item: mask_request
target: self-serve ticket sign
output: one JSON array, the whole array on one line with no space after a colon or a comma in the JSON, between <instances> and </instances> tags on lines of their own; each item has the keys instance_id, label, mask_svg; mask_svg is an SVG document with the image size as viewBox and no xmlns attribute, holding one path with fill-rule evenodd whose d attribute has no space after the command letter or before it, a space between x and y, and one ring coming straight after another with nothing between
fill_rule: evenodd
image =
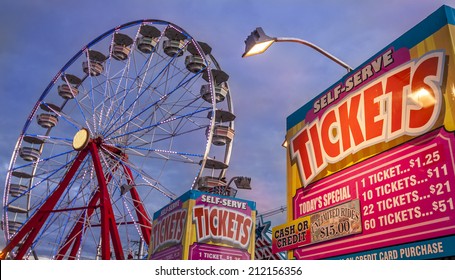
<instances>
[{"instance_id":1,"label":"self-serve ticket sign","mask_svg":"<svg viewBox=\"0 0 455 280\"><path fill-rule=\"evenodd\" d=\"M308 245L293 249L290 256L299 259L318 259L455 234L455 171L454 167L455 95L455 57L453 44L455 31L454 8L443 6L416 26L308 103L287 118L288 164L288 220L291 221L314 214L353 200L359 200L360 208L361 231L352 235Z\"/></svg>"},{"instance_id":2,"label":"self-serve ticket sign","mask_svg":"<svg viewBox=\"0 0 455 280\"><path fill-rule=\"evenodd\" d=\"M224 260L242 260L254 258L255 228L255 203L250 201L191 190L154 214L154 220L152 228L152 236L149 248L150 259Z\"/></svg>"}]
</instances>

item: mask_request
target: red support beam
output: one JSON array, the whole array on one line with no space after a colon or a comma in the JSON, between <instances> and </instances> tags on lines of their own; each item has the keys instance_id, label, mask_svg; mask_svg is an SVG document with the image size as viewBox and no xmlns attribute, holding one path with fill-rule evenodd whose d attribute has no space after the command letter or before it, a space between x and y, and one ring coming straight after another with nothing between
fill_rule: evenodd
<instances>
[{"instance_id":1,"label":"red support beam","mask_svg":"<svg viewBox=\"0 0 455 280\"><path fill-rule=\"evenodd\" d=\"M81 236L85 230L83 227L84 216L88 221L93 214L97 204L101 196L100 193L100 186L98 186L98 189L94 196L90 201L88 207L87 205L88 211L83 212L78 222L75 224L73 229L60 249L57 255L57 259L63 259L69 247L73 244L73 246L68 259L75 259L75 258L80 247L81 240ZM123 259L123 252L120 240L116 226L121 224L117 224L114 219L110 219L109 226L109 231L112 235L113 244L117 260L118 259ZM106 180L106 187L110 182L113 175L109 174ZM111 210L109 216L114 217L113 213ZM113 172L118 169L118 165L116 165ZM102 223L98 226L102 227ZM99 167L102 164L99 162Z\"/></svg>"},{"instance_id":2,"label":"red support beam","mask_svg":"<svg viewBox=\"0 0 455 280\"><path fill-rule=\"evenodd\" d=\"M114 214L106 181L102 167L98 151L96 144L92 141L88 146L90 150L92 157L96 175L98 180L100 195L101 228L101 251L102 259L106 260L110 259L110 239L111 237L116 257L116 259L124 259L124 256Z\"/></svg>"},{"instance_id":3,"label":"red support beam","mask_svg":"<svg viewBox=\"0 0 455 280\"><path fill-rule=\"evenodd\" d=\"M70 253L68 259L73 260L75 259L78 249L79 251L80 245L82 232L86 230L83 227L85 219L90 219L90 218L94 212L96 204L97 204L100 198L100 192L97 190L89 202L87 209L81 213L81 215L63 244L65 244L59 250L56 256L56 259L63 259L67 251L72 244L74 244Z\"/></svg>"},{"instance_id":4,"label":"red support beam","mask_svg":"<svg viewBox=\"0 0 455 280\"><path fill-rule=\"evenodd\" d=\"M60 248L57 255L57 259L63 259L69 247L73 244L73 246L69 256L68 257L69 260L75 260L76 256L81 244L81 235L85 232L86 228L84 226L84 220L90 220L94 212L97 207L97 203L99 202L100 196L99 185L96 192L90 201L87 207L89 211L84 211L81 215L78 222L74 225L73 229L69 235L64 243L63 242L64 246ZM110 173L105 183L108 185L112 179L112 175ZM116 166L113 172L117 170L118 166Z\"/></svg>"},{"instance_id":5,"label":"red support beam","mask_svg":"<svg viewBox=\"0 0 455 280\"><path fill-rule=\"evenodd\" d=\"M150 242L152 225L151 224L150 219L144 207L140 198L139 194L136 189L131 169L123 163L124 172L128 174L127 179L128 184L133 187L130 190L131 195L140 227L144 241L148 244Z\"/></svg>"}]
</instances>

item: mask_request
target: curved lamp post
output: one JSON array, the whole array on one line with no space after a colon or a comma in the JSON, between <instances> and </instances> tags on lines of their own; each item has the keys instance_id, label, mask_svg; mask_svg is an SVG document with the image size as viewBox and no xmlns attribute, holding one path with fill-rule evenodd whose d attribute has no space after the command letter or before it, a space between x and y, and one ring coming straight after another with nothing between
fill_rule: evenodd
<instances>
[{"instance_id":1,"label":"curved lamp post","mask_svg":"<svg viewBox=\"0 0 455 280\"><path fill-rule=\"evenodd\" d=\"M296 38L276 37L271 37L265 34L262 28L258 27L249 35L245 41L245 52L241 57L246 57L254 55L263 53L275 42L293 42L302 44L310 47L322 54L343 67L349 72L352 71L352 68L344 62L339 59L321 48L307 41L300 39Z\"/></svg>"},{"instance_id":2,"label":"curved lamp post","mask_svg":"<svg viewBox=\"0 0 455 280\"><path fill-rule=\"evenodd\" d=\"M302 44L310 47L327 57L338 64L344 68L349 72L353 70L349 65L344 62L328 52L316 45L304 40L296 38L278 37L271 37L265 34L261 27L257 27L245 40L245 51L242 57L247 57L262 53L266 51L274 42L293 42ZM287 148L287 141L286 138L282 145L285 148Z\"/></svg>"}]
</instances>

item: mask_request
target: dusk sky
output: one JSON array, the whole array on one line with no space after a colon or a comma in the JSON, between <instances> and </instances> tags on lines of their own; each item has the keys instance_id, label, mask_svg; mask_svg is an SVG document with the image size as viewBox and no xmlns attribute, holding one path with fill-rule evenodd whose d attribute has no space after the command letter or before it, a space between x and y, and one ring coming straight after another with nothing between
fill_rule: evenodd
<instances>
[{"instance_id":1,"label":"dusk sky","mask_svg":"<svg viewBox=\"0 0 455 280\"><path fill-rule=\"evenodd\" d=\"M104 32L127 22L143 19L156 19L170 22L182 28L198 41L207 42L212 48L212 53L222 68L229 76L229 85L234 105L235 121L235 137L230 165L227 174L228 179L234 176L247 176L252 178L252 191L239 191L237 197L255 201L260 214L286 205L286 150L281 147L286 131L286 117L326 89L346 74L346 70L310 48L292 43L276 43L264 54L242 59L245 38L257 27L262 27L269 36L301 38L317 45L344 61L354 69L425 18L442 5L455 6L455 0L366 0L362 1L354 0L337 1L333 0L198 0L186 1L182 0L76 1L37 0L33 1L3 1L0 11L0 38L0 91L3 98L0 104L0 185L3 196L5 178L16 141L27 118L37 100L51 80L67 61L85 45ZM269 218L276 225L286 222L286 215L282 213ZM2 233L0 247L3 248L5 241Z\"/></svg>"}]
</instances>

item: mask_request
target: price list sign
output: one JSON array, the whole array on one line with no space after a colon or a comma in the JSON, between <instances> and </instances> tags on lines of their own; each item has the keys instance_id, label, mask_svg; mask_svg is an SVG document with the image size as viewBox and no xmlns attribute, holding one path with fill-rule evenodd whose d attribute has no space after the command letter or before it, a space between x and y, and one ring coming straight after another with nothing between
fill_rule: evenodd
<instances>
[{"instance_id":1,"label":"price list sign","mask_svg":"<svg viewBox=\"0 0 455 280\"><path fill-rule=\"evenodd\" d=\"M309 190L298 192L294 199L294 217L323 210L325 198L338 193L343 194L342 189L346 189L345 196L341 195L337 198L341 201L359 198L360 204L362 233L357 235L330 242L295 249L293 253L301 259L309 259L322 258L394 245L453 234L455 233L455 136L442 128L427 134L333 175L313 184Z\"/></svg>"}]
</instances>

